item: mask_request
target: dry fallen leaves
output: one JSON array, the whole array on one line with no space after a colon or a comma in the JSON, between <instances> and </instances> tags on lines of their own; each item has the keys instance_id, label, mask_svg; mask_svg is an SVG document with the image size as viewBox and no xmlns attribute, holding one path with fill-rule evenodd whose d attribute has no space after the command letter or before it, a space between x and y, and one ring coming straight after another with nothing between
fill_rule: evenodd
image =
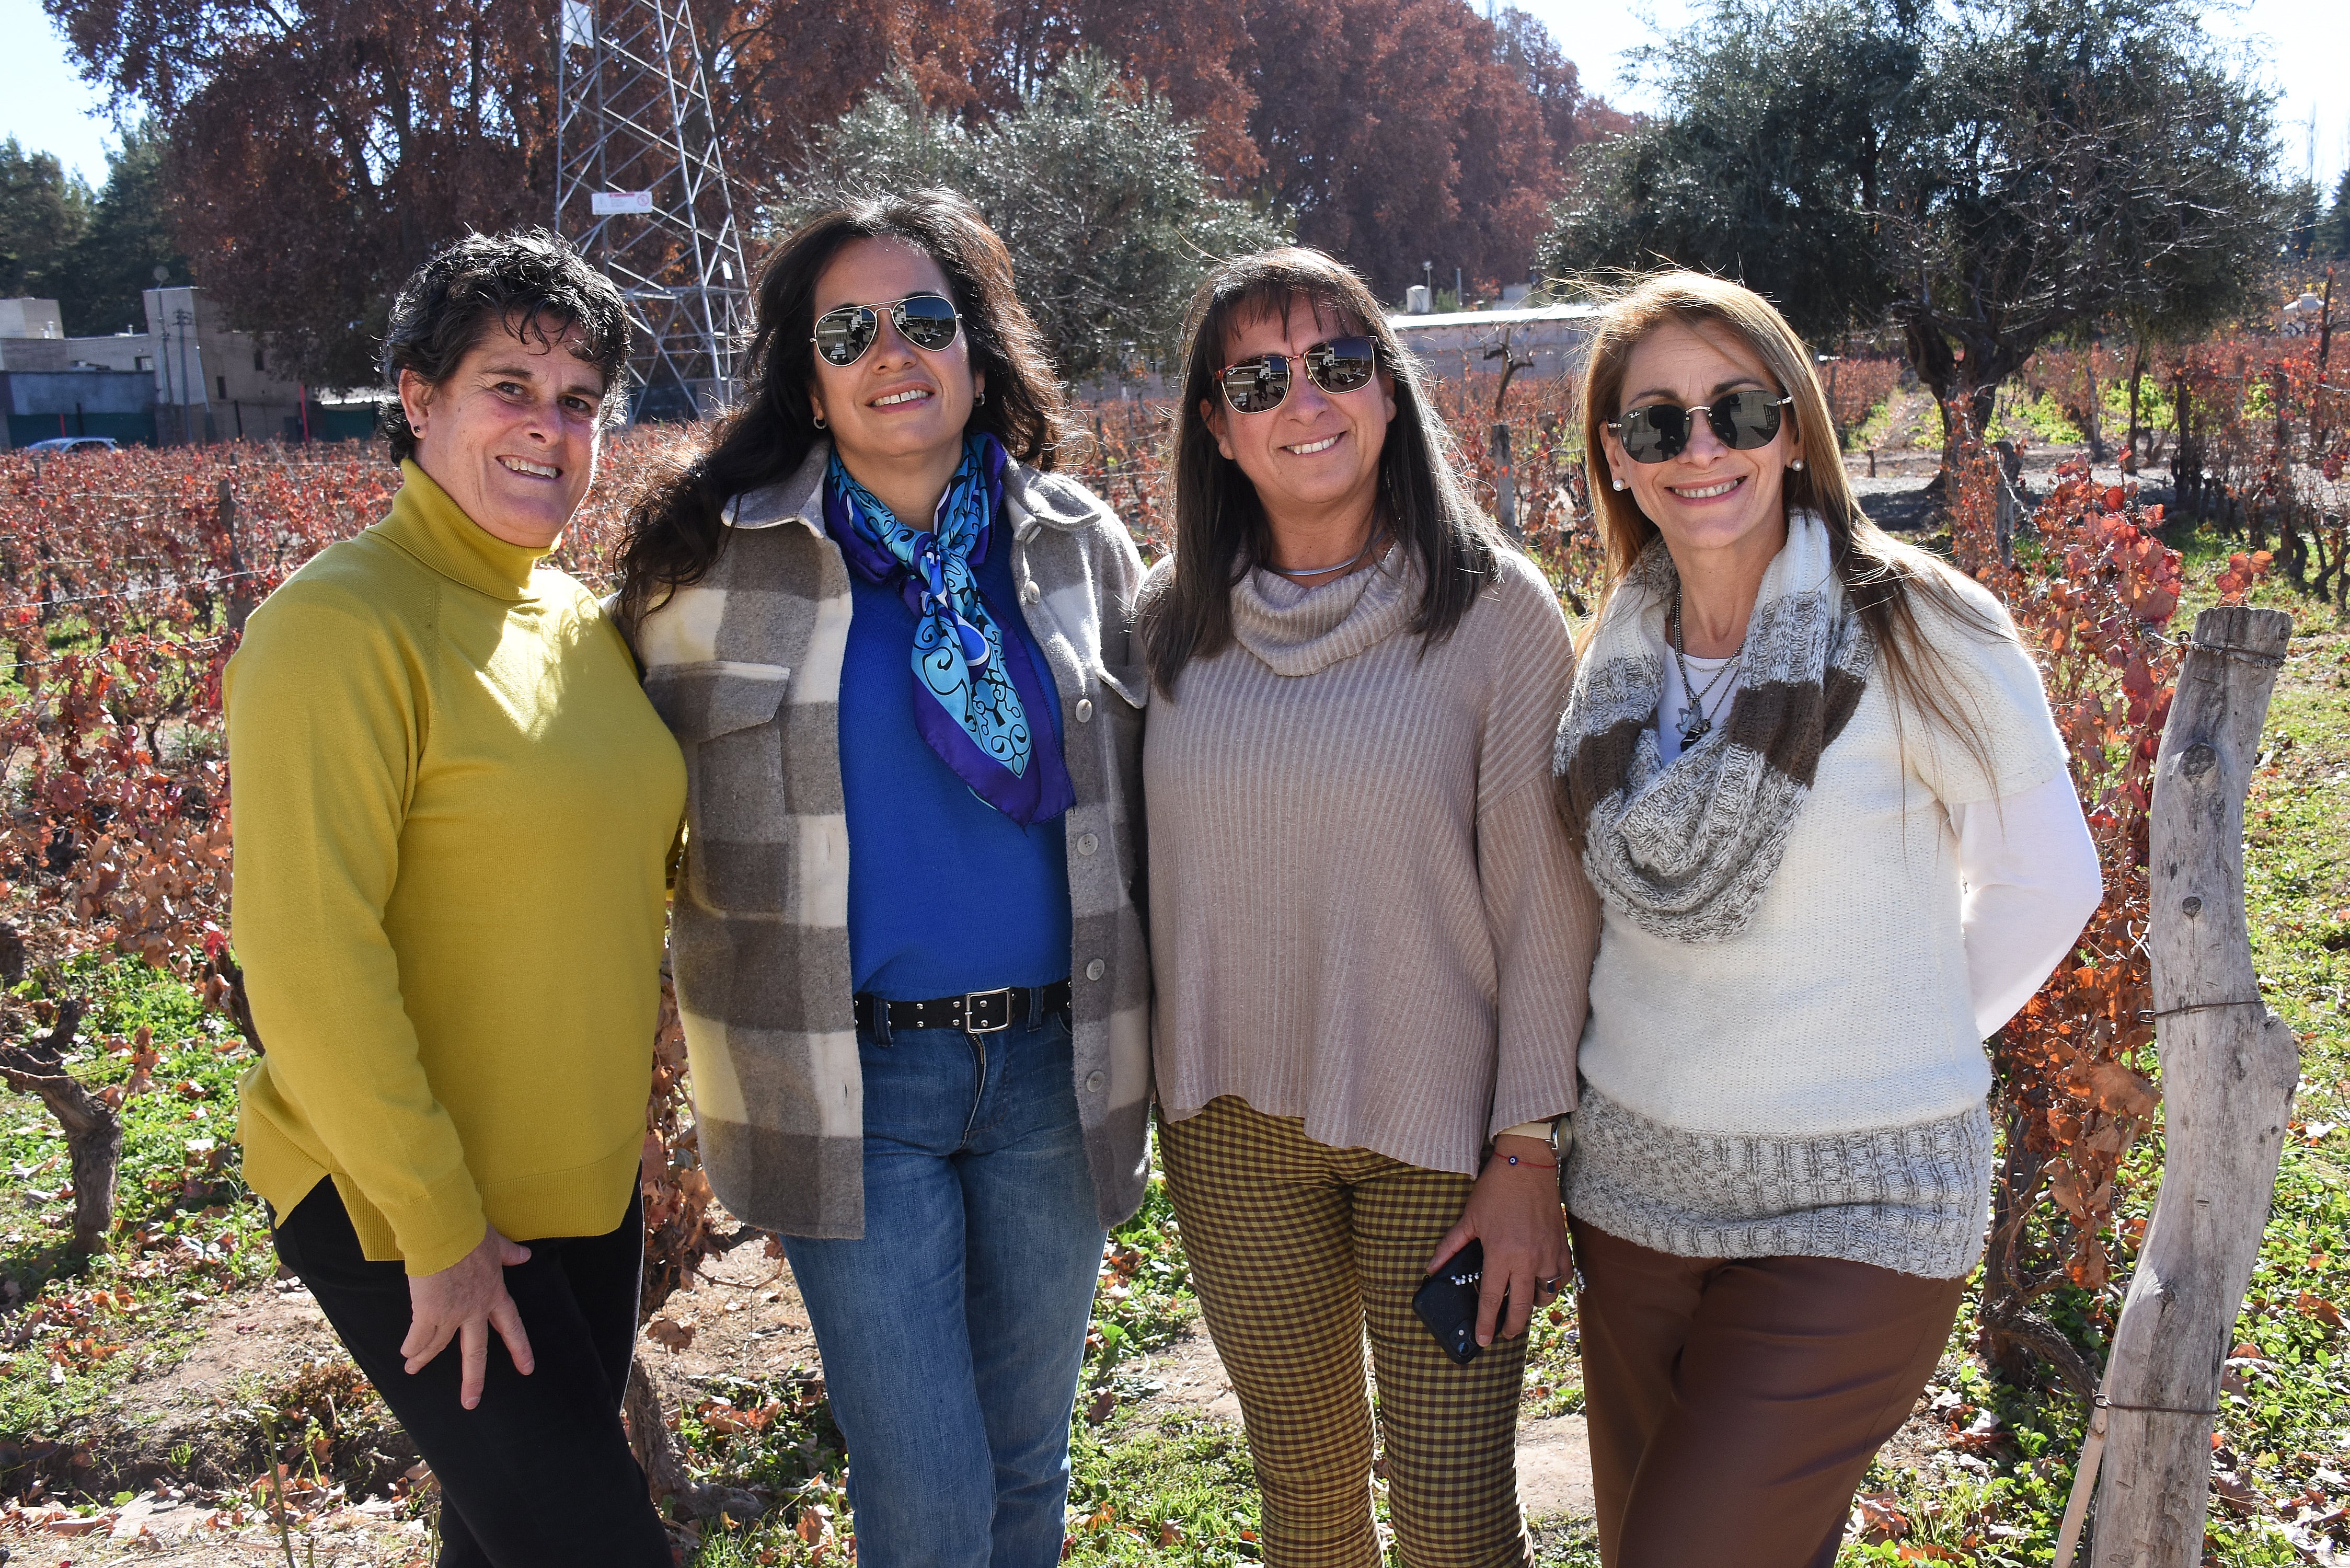
<instances>
[{"instance_id":1,"label":"dry fallen leaves","mask_svg":"<svg viewBox=\"0 0 2350 1568\"><path fill-rule=\"evenodd\" d=\"M645 1325L646 1334L672 1352L681 1352L690 1347L695 1335L697 1324L692 1318L676 1319L664 1314L656 1317Z\"/></svg>"}]
</instances>

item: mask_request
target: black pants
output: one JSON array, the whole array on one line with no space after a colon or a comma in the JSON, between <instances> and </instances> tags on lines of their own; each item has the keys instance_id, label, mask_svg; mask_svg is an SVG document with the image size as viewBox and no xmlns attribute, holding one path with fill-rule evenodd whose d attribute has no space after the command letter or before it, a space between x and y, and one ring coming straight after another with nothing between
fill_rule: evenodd
<instances>
[{"instance_id":1,"label":"black pants","mask_svg":"<svg viewBox=\"0 0 2350 1568\"><path fill-rule=\"evenodd\" d=\"M482 1402L471 1412L460 1407L461 1353L455 1338L424 1370L410 1376L399 1349L412 1319L407 1277L399 1262L367 1262L332 1180L322 1180L274 1230L277 1255L307 1285L359 1366L415 1441L442 1490L441 1568L671 1567L670 1542L627 1442L619 1414L635 1340L643 1234L640 1200L633 1199L619 1228L597 1238L530 1239L530 1261L504 1271L536 1361L531 1376L519 1375L496 1332L492 1329Z\"/></svg>"}]
</instances>

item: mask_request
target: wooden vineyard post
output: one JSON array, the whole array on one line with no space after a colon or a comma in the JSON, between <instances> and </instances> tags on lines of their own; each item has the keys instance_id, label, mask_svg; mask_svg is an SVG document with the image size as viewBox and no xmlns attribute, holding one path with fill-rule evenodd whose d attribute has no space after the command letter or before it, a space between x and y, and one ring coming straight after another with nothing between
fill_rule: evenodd
<instances>
[{"instance_id":1,"label":"wooden vineyard post","mask_svg":"<svg viewBox=\"0 0 2350 1568\"><path fill-rule=\"evenodd\" d=\"M1517 495L1513 466L1512 433L1507 422L1494 421L1491 428L1491 446L1495 470L1496 519L1504 532L1513 540L1523 542L1517 517Z\"/></svg>"},{"instance_id":2,"label":"wooden vineyard post","mask_svg":"<svg viewBox=\"0 0 2350 1568\"><path fill-rule=\"evenodd\" d=\"M2299 1061L2293 1033L2262 1002L2248 942L2242 870L2243 805L2269 701L2291 629L2290 617L2276 611L2226 606L2199 614L2158 755L2150 823L2150 956L2165 1120L2165 1161L2159 1192L2114 1339L2099 1405L2106 1436L2103 1474L2098 1485L2092 1568L2192 1568L2202 1557L2211 1448L2223 1363L2269 1213Z\"/></svg>"}]
</instances>

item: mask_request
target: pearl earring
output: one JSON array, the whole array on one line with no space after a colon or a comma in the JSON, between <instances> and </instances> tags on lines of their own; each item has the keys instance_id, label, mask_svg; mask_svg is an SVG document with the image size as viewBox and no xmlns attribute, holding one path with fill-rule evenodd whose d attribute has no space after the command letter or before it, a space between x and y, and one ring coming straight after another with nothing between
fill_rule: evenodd
<instances>
[{"instance_id":1,"label":"pearl earring","mask_svg":"<svg viewBox=\"0 0 2350 1568\"><path fill-rule=\"evenodd\" d=\"M1804 465L1803 459L1797 458L1791 462L1790 467L1795 471L1802 471Z\"/></svg>"},{"instance_id":2,"label":"pearl earring","mask_svg":"<svg viewBox=\"0 0 2350 1568\"><path fill-rule=\"evenodd\" d=\"M1627 488L1626 482L1620 478L1616 478L1611 481L1613 490L1620 492Z\"/></svg>"}]
</instances>

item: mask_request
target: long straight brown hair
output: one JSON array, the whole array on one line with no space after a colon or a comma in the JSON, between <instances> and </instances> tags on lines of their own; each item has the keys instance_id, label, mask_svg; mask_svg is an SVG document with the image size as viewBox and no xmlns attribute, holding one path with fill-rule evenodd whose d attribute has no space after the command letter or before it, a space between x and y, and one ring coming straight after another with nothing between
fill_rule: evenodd
<instances>
[{"instance_id":1,"label":"long straight brown hair","mask_svg":"<svg viewBox=\"0 0 2350 1568\"><path fill-rule=\"evenodd\" d=\"M1003 244L968 199L948 190L934 189L874 196L817 214L781 244L761 266L754 286L754 328L743 378L745 400L717 423L709 448L660 482L631 508L619 559L619 621L629 631L673 589L697 582L713 566L727 538L721 510L731 498L793 475L820 437L808 391L816 374L812 339L816 284L837 253L860 239L900 239L930 255L946 277L974 370L983 376L989 398L972 411L969 429L993 433L1014 460L1048 471L1068 430L1066 395L1051 366L1039 328L1014 293L1012 260Z\"/></svg>"},{"instance_id":2,"label":"long straight brown hair","mask_svg":"<svg viewBox=\"0 0 2350 1568\"><path fill-rule=\"evenodd\" d=\"M1428 397L1418 360L1400 348L1373 293L1357 275L1324 252L1295 246L1275 248L1224 262L1209 274L1191 301L1184 335L1186 371L1167 459L1175 523L1172 576L1155 585L1138 612L1138 627L1154 685L1168 694L1190 659L1219 654L1233 641L1231 593L1252 565L1270 553L1270 528L1252 482L1220 451L1201 407L1221 397L1218 377L1231 329L1241 321L1311 310L1374 339L1381 369L1392 375L1397 407L1379 457L1380 492L1393 535L1423 566L1425 587L1409 629L1431 643L1451 635L1496 570L1496 552L1511 546L1480 511L1451 459L1450 436Z\"/></svg>"},{"instance_id":3,"label":"long straight brown hair","mask_svg":"<svg viewBox=\"0 0 2350 1568\"><path fill-rule=\"evenodd\" d=\"M1783 474L1784 508L1817 514L1830 534L1835 569L1871 638L1892 691L1914 710L1957 739L1988 774L1990 750L1980 714L1969 712L1947 666L1950 655L1923 635L1916 610L1921 599L1986 639L2002 639L2005 631L1960 595L1953 570L1927 553L1892 538L1862 512L1845 470L1812 353L1777 309L1758 293L1733 282L1692 271L1674 270L1649 275L1608 300L1595 329L1583 384L1582 401L1588 480L1607 557L1599 611L1659 533L1629 490L1612 489L1604 441L1607 426L1618 416L1627 367L1634 348L1660 326L1720 327L1748 346L1787 397L1794 432L1809 462Z\"/></svg>"}]
</instances>

